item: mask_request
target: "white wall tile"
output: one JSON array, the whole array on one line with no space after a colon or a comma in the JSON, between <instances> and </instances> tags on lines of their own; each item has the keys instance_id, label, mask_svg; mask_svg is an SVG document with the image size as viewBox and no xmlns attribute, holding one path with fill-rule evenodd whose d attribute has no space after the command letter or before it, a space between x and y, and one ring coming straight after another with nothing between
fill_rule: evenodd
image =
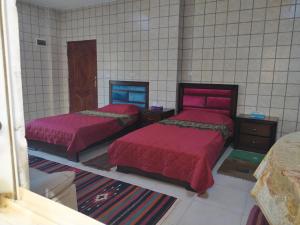
<instances>
[{"instance_id":1,"label":"white wall tile","mask_svg":"<svg viewBox=\"0 0 300 225\"><path fill-rule=\"evenodd\" d=\"M187 66L191 60L195 65L183 67L181 73L190 75L184 77L184 82L219 82L239 84L240 89L246 88L240 91L238 107L240 112L248 112L259 110L279 117L281 125L278 130L279 135L297 129L287 121L288 116L299 123L299 115L300 80L300 68L299 64L300 52L300 19L296 18L298 8L295 1L267 0L226 0L217 2L215 13L210 7L210 14L216 13L216 20L212 19L208 22L199 24L206 33L199 33L198 37L203 37L203 44L196 47L192 44L187 46L186 32L192 33L200 29L193 23L186 21L183 31L183 49L189 49L189 57L184 61ZM204 7L204 2L212 2L203 0L201 3L197 1L189 3L190 11L194 3L194 9ZM205 12L198 10L194 15L190 14L189 19L194 18L193 22ZM210 32L211 26L215 26L214 38ZM196 78L195 72L203 74ZM196 66L202 60L202 66ZM191 36L190 42L195 43ZM212 18L212 14L205 18ZM221 42L225 39L225 45ZM185 0L185 5L189 1ZM215 49L224 49L219 51Z\"/></svg>"},{"instance_id":2,"label":"white wall tile","mask_svg":"<svg viewBox=\"0 0 300 225\"><path fill-rule=\"evenodd\" d=\"M299 123L300 71L300 30L299 5L292 1L270 0L228 0L220 1L210 0L192 1L188 0L160 1L140 0L134 1L128 0L76 10L58 12L25 4L19 4L21 49L23 78L24 107L27 120L48 114L53 114L68 110L68 92L66 88L68 73L65 41L97 39L99 99L99 105L108 104L108 80L113 79L150 81L150 99L166 106L176 106L176 81L198 82L236 83L240 85L239 112L248 112L259 110L280 117L279 135L296 130ZM48 50L34 46L34 39L38 35L52 41ZM56 16L51 20L44 17L45 10ZM50 75L54 80L48 79Z\"/></svg>"}]
</instances>

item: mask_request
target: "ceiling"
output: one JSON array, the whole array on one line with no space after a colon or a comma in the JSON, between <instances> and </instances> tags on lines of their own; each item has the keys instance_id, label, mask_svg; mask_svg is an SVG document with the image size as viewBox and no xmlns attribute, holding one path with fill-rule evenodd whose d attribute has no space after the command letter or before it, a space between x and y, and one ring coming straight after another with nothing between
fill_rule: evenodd
<instances>
[{"instance_id":1,"label":"ceiling","mask_svg":"<svg viewBox=\"0 0 300 225\"><path fill-rule=\"evenodd\" d=\"M62 10L74 9L79 8L86 7L94 5L98 5L104 3L115 1L117 0L19 0L17 1L24 2L40 6Z\"/></svg>"}]
</instances>

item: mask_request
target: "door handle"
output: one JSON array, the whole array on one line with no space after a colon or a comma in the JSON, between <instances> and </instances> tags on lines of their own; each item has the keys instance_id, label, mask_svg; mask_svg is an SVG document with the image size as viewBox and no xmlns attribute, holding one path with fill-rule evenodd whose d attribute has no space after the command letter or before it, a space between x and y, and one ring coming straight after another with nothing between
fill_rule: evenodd
<instances>
[{"instance_id":1,"label":"door handle","mask_svg":"<svg viewBox=\"0 0 300 225\"><path fill-rule=\"evenodd\" d=\"M0 131L2 128L2 123L0 121Z\"/></svg>"}]
</instances>

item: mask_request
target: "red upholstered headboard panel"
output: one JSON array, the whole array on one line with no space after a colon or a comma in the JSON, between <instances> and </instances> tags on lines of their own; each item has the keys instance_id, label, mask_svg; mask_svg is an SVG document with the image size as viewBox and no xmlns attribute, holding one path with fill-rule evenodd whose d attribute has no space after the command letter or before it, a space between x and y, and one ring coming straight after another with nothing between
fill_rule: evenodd
<instances>
[{"instance_id":1,"label":"red upholstered headboard panel","mask_svg":"<svg viewBox=\"0 0 300 225\"><path fill-rule=\"evenodd\" d=\"M205 111L225 114L235 119L236 113L237 104L238 86L236 85L214 84L207 84L185 83L180 83L179 86L178 111L189 109L200 109Z\"/></svg>"}]
</instances>

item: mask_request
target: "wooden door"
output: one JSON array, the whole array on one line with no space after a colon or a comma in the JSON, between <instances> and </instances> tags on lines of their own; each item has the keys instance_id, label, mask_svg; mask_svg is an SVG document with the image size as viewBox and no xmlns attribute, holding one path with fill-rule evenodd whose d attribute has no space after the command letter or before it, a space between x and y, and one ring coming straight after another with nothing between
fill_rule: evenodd
<instances>
[{"instance_id":1,"label":"wooden door","mask_svg":"<svg viewBox=\"0 0 300 225\"><path fill-rule=\"evenodd\" d=\"M93 109L97 108L97 101L98 103L97 94L97 61L96 40L89 40L85 41L76 41L67 43L68 62L69 76L69 96L70 112L75 112L89 109Z\"/></svg>"}]
</instances>

